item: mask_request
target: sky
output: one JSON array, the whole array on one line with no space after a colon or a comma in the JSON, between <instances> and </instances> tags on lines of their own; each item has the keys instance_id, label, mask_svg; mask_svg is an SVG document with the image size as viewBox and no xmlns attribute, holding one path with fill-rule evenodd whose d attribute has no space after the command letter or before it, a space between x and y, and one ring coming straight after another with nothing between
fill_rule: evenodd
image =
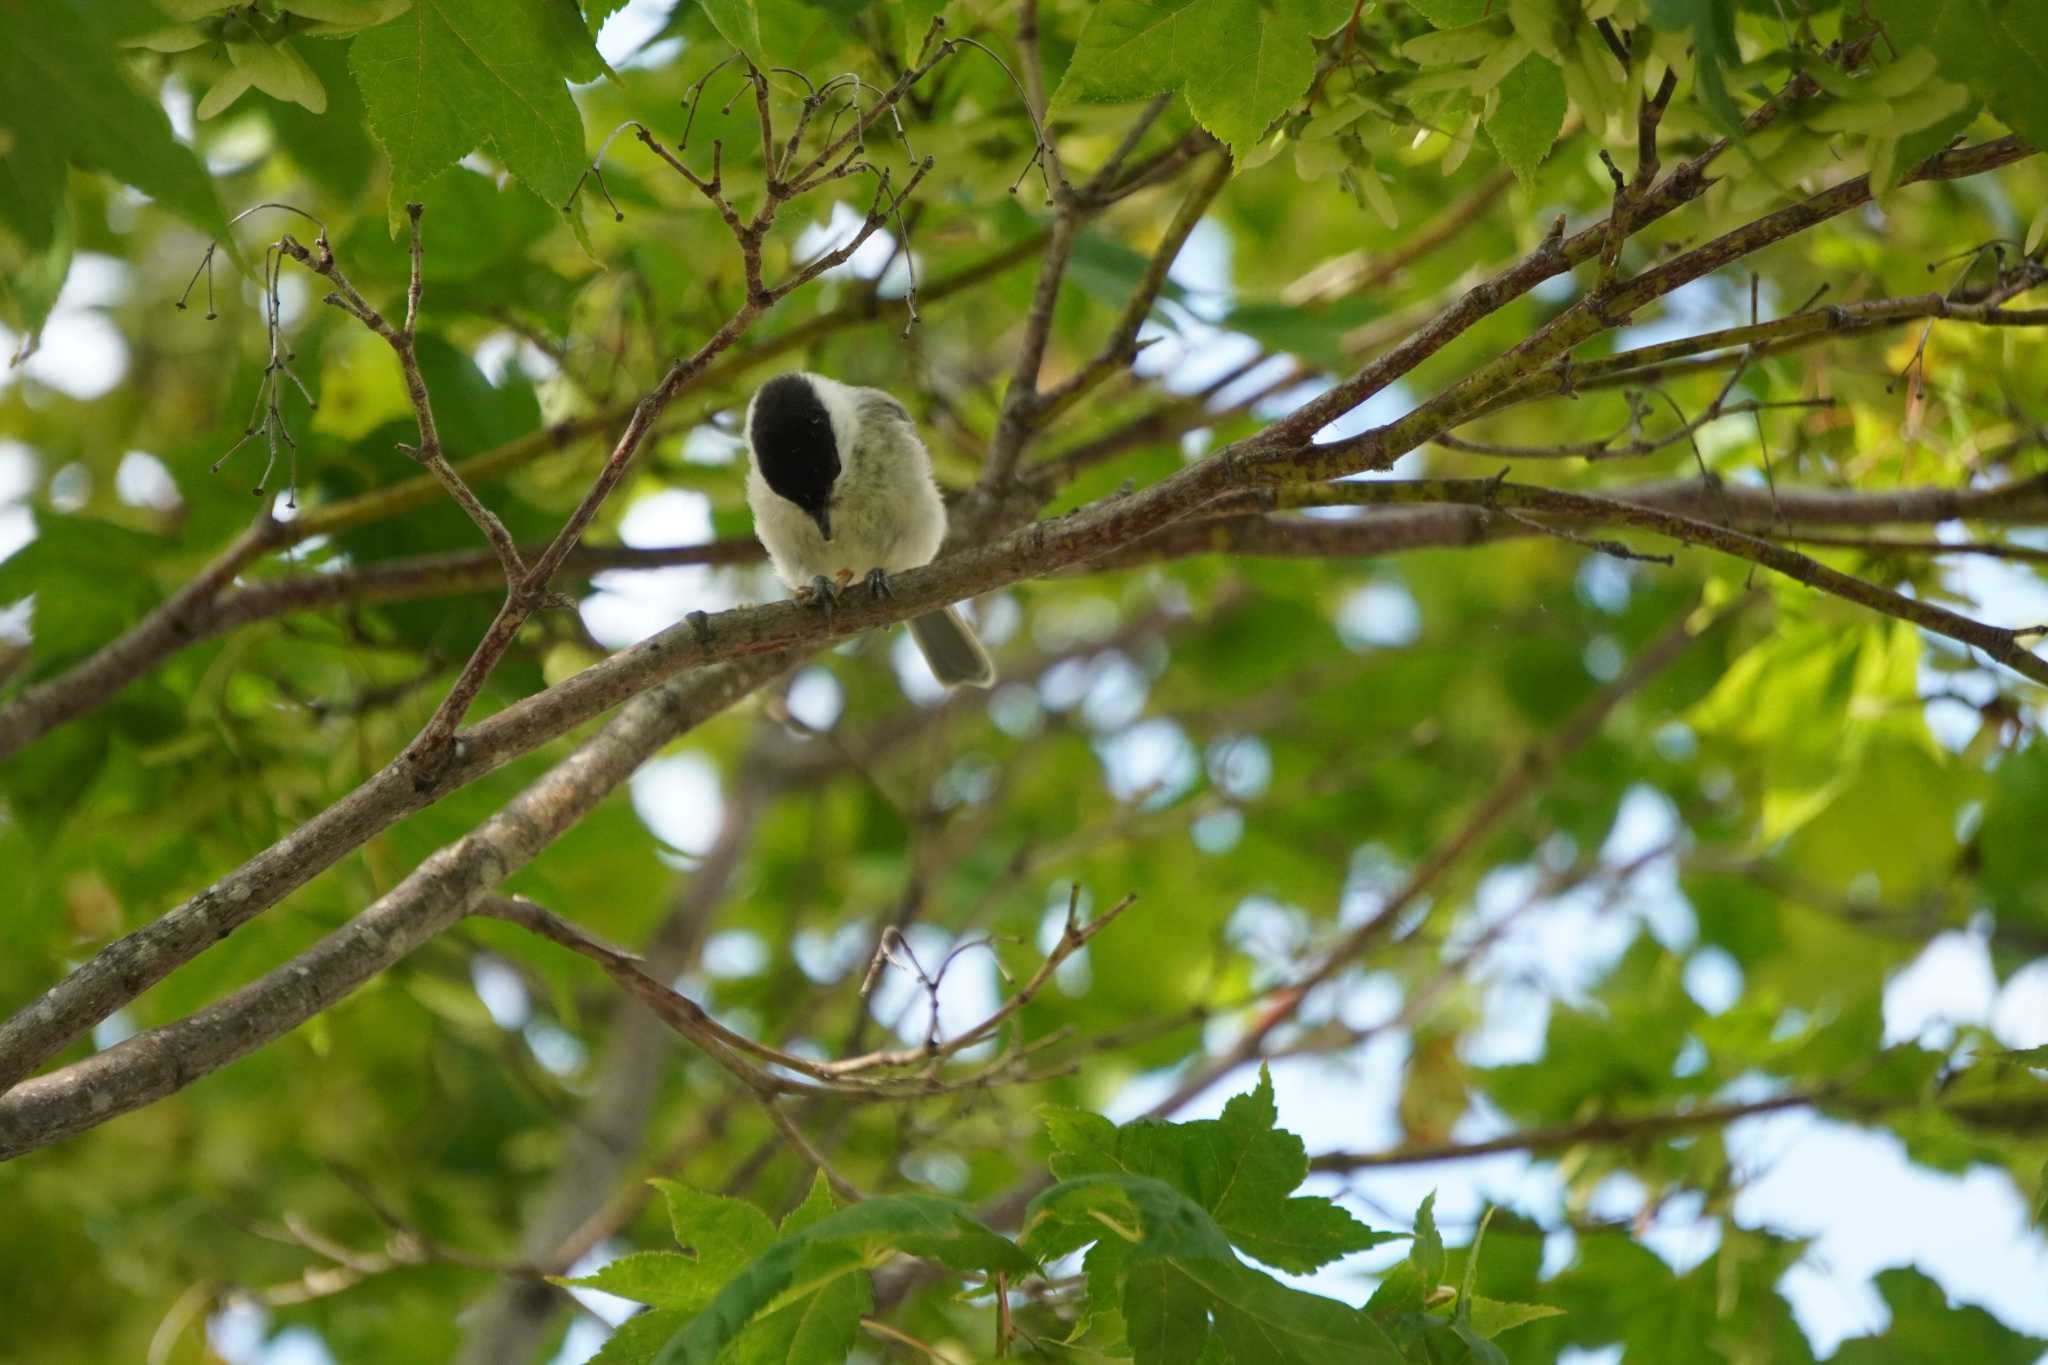
<instances>
[{"instance_id":1,"label":"sky","mask_svg":"<svg viewBox=\"0 0 2048 1365\"><path fill-rule=\"evenodd\" d=\"M1875 1270L1910 1263L1933 1277L1956 1300L1985 1306L2014 1327L2048 1337L2048 1248L2009 1178L1986 1167L1953 1177L1911 1166L1896 1139L1796 1110L1739 1121L1728 1132L1729 1152L1751 1177L1734 1203L1736 1222L1812 1237L1811 1248L1780 1285L1820 1355L1846 1337L1881 1330L1887 1312L1870 1284ZM1478 965L1488 987L1485 1023L1466 1059L1476 1064L1516 1060L1541 1033L1551 1000L1585 991L1645 925L1671 950L1690 953L1685 984L1705 1010L1726 1009L1741 991L1740 970L1718 950L1702 949L1668 857L1644 864L1612 910L1569 895L1523 914ZM1164 799L1206 769L1247 799L1264 783L1257 741L1202 754L1171 721L1142 717L1148 674L1120 655L1048 675L1035 690L1010 683L990 697L997 723L1025 729L1039 710L1076 711L1096 735L1104 782L1113 793ZM1941 1040L1960 1024L1981 1025L2015 1049L2048 1043L2048 961L1997 985L1982 936L1959 930L1938 937L1885 988L1886 1041ZM1272 1067L1283 1125L1303 1135L1310 1152L1393 1146L1406 1032L1391 1028L1345 1058L1291 1058ZM1551 1163L1504 1154L1478 1161L1377 1170L1354 1182L1315 1178L1374 1227L1401 1226L1424 1194L1438 1192L1438 1216L1455 1239L1492 1203L1553 1224L1563 1213L1563 1185ZM124 296L129 270L111 257L80 255L34 357L0 373L0 389L29 380L87 400L124 382L128 348L104 309ZM1172 274L1189 298L1138 365L1178 391L1194 390L1250 355L1251 341L1215 327L1230 298L1229 241L1218 227L1202 224ZM780 592L767 577L684 567L600 577L583 613L595 637L616 648L665 627L689 609L713 610ZM677 861L707 848L720 811L719 772L706 758L686 753L650 762L631 782L632 805ZM306 1328L271 1332L261 1309L224 1310L209 1325L214 1348L232 1365L331 1365L332 1353ZM1964 557L1952 579L1995 625L2048 621L2048 584L1994 560ZM1420 625L1415 603L1395 584L1362 588L1340 611L1332 635L1351 650L1399 648ZM541 1064L572 1071L583 1060L580 1042L532 1015L514 974L482 964L476 988L501 1025L521 1032ZM640 496L620 528L626 544L672 544L710 536L710 505L700 494L679 488ZM0 559L32 540L32 452L0 438ZM1621 861L1665 843L1676 828L1668 801L1644 787L1624 802L1604 852ZM1299 910L1249 900L1232 920L1240 942L1282 971L1306 921ZM1644 1234L1644 1243L1680 1269L1712 1254L1719 1229L1683 1202L1665 1208ZM1632 346L1743 320L1710 287L1692 286L1629 339ZM957 1029L979 1020L997 999L994 973L964 958L942 988L942 1024ZM615 66L634 60L667 7L656 0L633 0L607 24L599 46ZM177 476L148 451L134 451L120 464L116 494L139 507L175 499ZM1356 1256L1300 1283L1357 1302L1397 1248ZM754 971L768 951L752 934L712 936L699 971L710 977ZM1330 1006L1355 1024L1389 1016L1400 1002L1392 985L1366 976ZM828 673L814 669L798 680L791 708L819 729L836 721L840 697ZM876 992L876 1016L921 1039L926 1021L900 977ZM928 704L941 694L915 649L899 636L889 656L909 697ZM1412 397L1397 384L1324 433L1344 435L1401 413ZM1628 571L1610 561L1591 560L1580 585L1594 600L1626 601ZM1110 1105L1112 1117L1131 1118L1173 1087L1172 1076L1137 1077ZM1969 707L1936 701L1927 714L1938 740L1960 748L1976 724ZM1242 815L1197 822L1189 837L1203 854L1225 856L1242 832ZM793 945L801 964L825 977L860 946L812 938ZM713 464L738 458L730 436L707 428L685 438L684 458ZM1475 911L1481 921L1527 895L1511 873L1489 879ZM1644 1192L1614 1179L1594 1199L1595 1216L1630 1217ZM604 1339L596 1318L574 1325L554 1365L586 1360ZM1248 1073L1221 1081L1177 1116L1209 1117L1254 1078ZM486 371L545 362L499 337L478 352ZM1019 626L1014 602L983 602L982 629L993 645ZM858 216L846 205L807 236L808 249L828 248ZM1469 1113L1454 1135L1468 1141L1505 1131L1498 1115ZM890 252L881 235L843 271L872 275ZM922 926L912 940L920 956L942 956L951 943L940 929ZM0 604L0 640L25 636L27 611ZM1569 1263L1572 1234L1554 1233L1545 1252L1546 1271ZM80 500L82 470L58 474L52 500ZM1061 988L1086 988L1086 950L1062 969ZM1613 1351L1569 1356L1566 1365L1608 1365ZM953 1172L928 1168L915 1175L942 1190ZM593 1300L601 1315L615 1321L625 1306ZM1275 401L1280 410L1309 397L1311 386ZM0 329L0 353L11 354L20 340ZM599 1248L584 1271L624 1248ZM1051 934L1064 907L1047 906Z\"/></svg>"}]
</instances>

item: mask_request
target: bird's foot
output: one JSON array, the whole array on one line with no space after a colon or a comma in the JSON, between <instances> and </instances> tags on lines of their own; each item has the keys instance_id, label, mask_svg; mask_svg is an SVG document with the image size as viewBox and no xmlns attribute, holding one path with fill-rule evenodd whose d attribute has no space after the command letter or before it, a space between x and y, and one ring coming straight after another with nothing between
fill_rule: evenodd
<instances>
[{"instance_id":1,"label":"bird's foot","mask_svg":"<svg viewBox=\"0 0 2048 1365\"><path fill-rule=\"evenodd\" d=\"M893 598L894 593L888 573L880 566L870 570L865 579L866 586L877 599Z\"/></svg>"},{"instance_id":2,"label":"bird's foot","mask_svg":"<svg viewBox=\"0 0 2048 1365\"><path fill-rule=\"evenodd\" d=\"M817 574L807 586L797 588L795 595L798 601L830 611L837 605L839 590L832 580Z\"/></svg>"}]
</instances>

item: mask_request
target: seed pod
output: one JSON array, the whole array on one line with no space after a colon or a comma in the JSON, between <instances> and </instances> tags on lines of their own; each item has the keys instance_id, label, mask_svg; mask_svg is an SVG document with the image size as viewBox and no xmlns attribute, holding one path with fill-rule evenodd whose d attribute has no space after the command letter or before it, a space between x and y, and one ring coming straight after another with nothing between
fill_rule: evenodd
<instances>
[{"instance_id":1,"label":"seed pod","mask_svg":"<svg viewBox=\"0 0 2048 1365\"><path fill-rule=\"evenodd\" d=\"M1861 83L1865 92L1872 96L1890 98L1912 93L1935 76L1937 59L1929 49L1910 50L1904 57L1879 69Z\"/></svg>"},{"instance_id":2,"label":"seed pod","mask_svg":"<svg viewBox=\"0 0 2048 1365\"><path fill-rule=\"evenodd\" d=\"M1481 61L1492 55L1506 36L1494 24L1478 24L1462 28L1429 33L1408 41L1399 50L1403 57L1422 66L1463 65Z\"/></svg>"},{"instance_id":3,"label":"seed pod","mask_svg":"<svg viewBox=\"0 0 2048 1365\"><path fill-rule=\"evenodd\" d=\"M1504 36L1498 43L1495 50L1476 68L1477 88L1490 93L1530 54L1530 48L1518 35L1510 34Z\"/></svg>"},{"instance_id":4,"label":"seed pod","mask_svg":"<svg viewBox=\"0 0 2048 1365\"><path fill-rule=\"evenodd\" d=\"M1508 15L1515 32L1533 49L1561 65L1565 60L1564 45L1569 36L1563 23L1564 17L1558 0L1509 0Z\"/></svg>"},{"instance_id":5,"label":"seed pod","mask_svg":"<svg viewBox=\"0 0 2048 1365\"><path fill-rule=\"evenodd\" d=\"M1928 128L1961 111L1970 101L1971 93L1964 84L1952 82L1935 82L1916 92L1897 100L1891 105L1896 123L1891 133L1898 136Z\"/></svg>"}]
</instances>

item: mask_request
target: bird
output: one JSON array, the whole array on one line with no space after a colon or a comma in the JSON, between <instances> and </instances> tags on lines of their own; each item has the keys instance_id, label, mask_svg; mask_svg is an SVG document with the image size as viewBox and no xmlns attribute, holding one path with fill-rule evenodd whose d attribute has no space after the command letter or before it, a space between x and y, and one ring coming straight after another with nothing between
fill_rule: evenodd
<instances>
[{"instance_id":1,"label":"bird","mask_svg":"<svg viewBox=\"0 0 2048 1365\"><path fill-rule=\"evenodd\" d=\"M800 598L830 609L857 577L877 596L889 596L889 575L928 564L946 536L947 517L926 449L905 406L885 390L848 385L811 372L780 374L762 384L750 400L744 424L750 459L746 494L757 533L780 579ZM910 619L909 630L938 681L949 687L991 687L997 677L992 661L972 629L953 606Z\"/></svg>"}]
</instances>

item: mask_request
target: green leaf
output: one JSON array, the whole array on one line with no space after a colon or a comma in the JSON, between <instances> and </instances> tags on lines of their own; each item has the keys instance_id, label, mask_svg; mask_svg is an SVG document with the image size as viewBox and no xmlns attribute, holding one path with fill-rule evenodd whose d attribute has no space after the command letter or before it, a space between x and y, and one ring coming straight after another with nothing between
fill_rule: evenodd
<instances>
[{"instance_id":1,"label":"green leaf","mask_svg":"<svg viewBox=\"0 0 2048 1365\"><path fill-rule=\"evenodd\" d=\"M828 1279L824 1284L750 1323L720 1359L726 1365L782 1365L786 1362L832 1362L845 1360L862 1318L873 1306L872 1289L866 1276L852 1272ZM817 1224L840 1207L822 1170L818 1172L804 1202L782 1219L779 1230L783 1237L791 1237Z\"/></svg>"},{"instance_id":2,"label":"green leaf","mask_svg":"<svg viewBox=\"0 0 2048 1365\"><path fill-rule=\"evenodd\" d=\"M846 1360L859 1331L861 1318L873 1309L873 1293L867 1275L847 1274L834 1277L812 1291L752 1322L719 1358L723 1365L799 1365L808 1361L823 1365Z\"/></svg>"},{"instance_id":3,"label":"green leaf","mask_svg":"<svg viewBox=\"0 0 2048 1365\"><path fill-rule=\"evenodd\" d=\"M1501 1301L1474 1294L1461 1298L1461 1305L1469 1305L1469 1320L1474 1330L1488 1341L1516 1327L1538 1320L1563 1315L1564 1310L1555 1306Z\"/></svg>"},{"instance_id":4,"label":"green leaf","mask_svg":"<svg viewBox=\"0 0 2048 1365\"><path fill-rule=\"evenodd\" d=\"M1064 1180L1042 1192L1027 1205L1021 1242L1035 1257L1050 1259L1110 1233L1127 1237L1136 1233L1135 1252L1148 1256L1232 1258L1230 1241L1209 1211L1167 1182L1147 1176L1122 1173L1100 1173Z\"/></svg>"},{"instance_id":5,"label":"green leaf","mask_svg":"<svg viewBox=\"0 0 2048 1365\"><path fill-rule=\"evenodd\" d=\"M367 113L356 80L348 68L346 46L333 41L312 41L301 45L300 56L320 81L327 95L327 111L316 115L297 103L269 102L265 111L287 156L317 184L342 198L353 202L364 192L379 157L367 129Z\"/></svg>"},{"instance_id":6,"label":"green leaf","mask_svg":"<svg viewBox=\"0 0 2048 1365\"><path fill-rule=\"evenodd\" d=\"M1446 1257L1441 1235L1434 1221L1433 1212L1435 1192L1424 1198L1416 1213L1414 1239L1408 1258L1432 1284L1440 1280L1444 1272Z\"/></svg>"},{"instance_id":7,"label":"green leaf","mask_svg":"<svg viewBox=\"0 0 2048 1365\"><path fill-rule=\"evenodd\" d=\"M1236 1260L1224 1231L1203 1207L1164 1181L1136 1174L1084 1174L1044 1191L1027 1209L1025 1244L1040 1256L1062 1254L1088 1239L1098 1242L1085 1263L1093 1311L1105 1309L1111 1283L1121 1279L1121 1306L1138 1365L1172 1365L1196 1359L1210 1341L1210 1318L1227 1359L1291 1361L1394 1361L1398 1358L1379 1327L1358 1310L1331 1299L1290 1289ZM1269 1086L1239 1099L1238 1120L1253 1125L1271 1122Z\"/></svg>"},{"instance_id":8,"label":"green leaf","mask_svg":"<svg viewBox=\"0 0 2048 1365\"><path fill-rule=\"evenodd\" d=\"M595 81L602 76L616 76L594 45L595 28L586 21L575 0L536 0L552 32L552 42L563 75L573 82L584 83Z\"/></svg>"},{"instance_id":9,"label":"green leaf","mask_svg":"<svg viewBox=\"0 0 2048 1365\"><path fill-rule=\"evenodd\" d=\"M1539 55L1532 54L1517 64L1500 82L1498 105L1483 125L1502 158L1524 184L1530 182L1560 133L1568 107L1565 86L1558 67Z\"/></svg>"},{"instance_id":10,"label":"green leaf","mask_svg":"<svg viewBox=\"0 0 2048 1365\"><path fill-rule=\"evenodd\" d=\"M225 44L232 65L245 75L249 84L276 99L300 105L313 114L325 113L328 95L323 84L290 42L271 43L259 40ZM216 109L207 112L203 117L220 112Z\"/></svg>"},{"instance_id":11,"label":"green leaf","mask_svg":"<svg viewBox=\"0 0 2048 1365\"><path fill-rule=\"evenodd\" d=\"M41 0L9 8L0 55L0 142L0 221L13 228L32 249L48 248L59 238L65 165L73 164L104 172L137 189L208 234L226 236L225 220L210 177L191 150L176 140L162 107L131 84L119 47L122 40L162 26L162 16L140 0Z\"/></svg>"},{"instance_id":12,"label":"green leaf","mask_svg":"<svg viewBox=\"0 0 2048 1365\"><path fill-rule=\"evenodd\" d=\"M713 1297L725 1278L702 1260L676 1252L650 1251L627 1254L609 1263L588 1277L555 1280L566 1286L591 1288L653 1306L696 1313Z\"/></svg>"},{"instance_id":13,"label":"green leaf","mask_svg":"<svg viewBox=\"0 0 2048 1365\"><path fill-rule=\"evenodd\" d=\"M1038 1113L1054 1149L1049 1165L1054 1174L1063 1178L1122 1169L1117 1160L1117 1127L1110 1120L1090 1111L1056 1106L1041 1106Z\"/></svg>"},{"instance_id":14,"label":"green leaf","mask_svg":"<svg viewBox=\"0 0 2048 1365\"><path fill-rule=\"evenodd\" d=\"M42 327L59 296L74 254L75 232L70 212L60 204L55 235L45 245L16 254L16 243L0 240L0 301L4 301L6 322L24 335L19 352L19 359L36 350ZM0 160L0 198L9 193L7 163ZM0 357L0 365L16 361L18 357Z\"/></svg>"},{"instance_id":15,"label":"green leaf","mask_svg":"<svg viewBox=\"0 0 2048 1365\"><path fill-rule=\"evenodd\" d=\"M1421 13L1433 24L1440 29L1463 27L1502 13L1505 8L1504 0L1409 0L1410 7Z\"/></svg>"},{"instance_id":16,"label":"green leaf","mask_svg":"<svg viewBox=\"0 0 2048 1365\"><path fill-rule=\"evenodd\" d=\"M1830 1365L1944 1365L1948 1362L1967 1361L1974 1365L2033 1365L2048 1348L2048 1342L2013 1330L1985 1310L1969 1305L1951 1306L1942 1287L1917 1268L1895 1267L1877 1272L1875 1284L1891 1312L1891 1323L1881 1334L1845 1340L1830 1361Z\"/></svg>"},{"instance_id":17,"label":"green leaf","mask_svg":"<svg viewBox=\"0 0 2048 1365\"><path fill-rule=\"evenodd\" d=\"M1195 119L1230 147L1233 158L1242 160L1275 121L1295 106L1315 74L1312 39L1335 31L1349 19L1353 5L1340 0L1105 0L1093 8L1053 102L1132 100L1167 91L1182 92Z\"/></svg>"},{"instance_id":18,"label":"green leaf","mask_svg":"<svg viewBox=\"0 0 2048 1365\"><path fill-rule=\"evenodd\" d=\"M363 93L373 131L393 165L387 219L394 236L403 220L403 204L419 198L424 185L456 161L487 142L507 168L552 208L566 204L586 164L581 118L563 80L551 21L535 6L505 6L494 0L418 0L404 16L361 33L352 41L349 59Z\"/></svg>"},{"instance_id":19,"label":"green leaf","mask_svg":"<svg viewBox=\"0 0 2048 1365\"><path fill-rule=\"evenodd\" d=\"M30 623L40 663L59 664L108 641L156 602L157 595L149 579L149 564L172 551L173 542L105 521L38 508L34 511L35 537L0 563L0 607L34 597Z\"/></svg>"},{"instance_id":20,"label":"green leaf","mask_svg":"<svg viewBox=\"0 0 2048 1365\"><path fill-rule=\"evenodd\" d=\"M1302 1365L1397 1365L1401 1357L1383 1330L1362 1312L1336 1300L1284 1286L1268 1276L1238 1264L1199 1260L1173 1263L1178 1271L1208 1296L1215 1332L1234 1362L1298 1362Z\"/></svg>"},{"instance_id":21,"label":"green leaf","mask_svg":"<svg viewBox=\"0 0 2048 1365\"><path fill-rule=\"evenodd\" d=\"M279 8L302 18L316 21L312 33L327 35L350 32L385 22L403 13L411 5L411 0L287 0Z\"/></svg>"},{"instance_id":22,"label":"green leaf","mask_svg":"<svg viewBox=\"0 0 2048 1365\"><path fill-rule=\"evenodd\" d=\"M1124 1276L1122 1301L1128 1342L1137 1365L1173 1365L1196 1360L1210 1341L1211 1331L1208 1316L1208 1296L1169 1259L1151 1258L1130 1268Z\"/></svg>"},{"instance_id":23,"label":"green leaf","mask_svg":"<svg viewBox=\"0 0 2048 1365\"><path fill-rule=\"evenodd\" d=\"M950 0L903 0L897 7L901 15L901 55L906 64L913 64L917 59L926 34L934 17L940 16L948 9Z\"/></svg>"},{"instance_id":24,"label":"green leaf","mask_svg":"<svg viewBox=\"0 0 2048 1365\"><path fill-rule=\"evenodd\" d=\"M656 1359L664 1365L711 1365L755 1318L797 1284L808 1294L822 1293L833 1280L901 1253L936 1260L954 1269L1024 1274L1036 1264L1014 1244L982 1224L965 1205L935 1196L912 1194L876 1197L818 1219L794 1235L776 1240L738 1269L708 1305L667 1343ZM712 1196L696 1196L685 1211L690 1222L715 1215L727 1247L758 1234L758 1229L742 1233L743 1216L711 1207ZM844 1300L823 1305L815 1319L783 1326L824 1337L844 1310Z\"/></svg>"},{"instance_id":25,"label":"green leaf","mask_svg":"<svg viewBox=\"0 0 2048 1365\"><path fill-rule=\"evenodd\" d=\"M2048 27L2035 0L1871 0L1870 11L1884 25L1888 40L1902 51L1922 47L1933 50L1944 78L1967 85L2008 127L2037 146L2048 146Z\"/></svg>"},{"instance_id":26,"label":"green leaf","mask_svg":"<svg viewBox=\"0 0 2048 1365\"><path fill-rule=\"evenodd\" d=\"M764 73L778 66L801 70L812 65L847 40L846 14L828 3L812 3L808 0L700 0L702 9L722 37Z\"/></svg>"},{"instance_id":27,"label":"green leaf","mask_svg":"<svg viewBox=\"0 0 2048 1365\"><path fill-rule=\"evenodd\" d=\"M1114 1131L1096 1117L1058 1110L1047 1114L1056 1150L1052 1169L1076 1189L1086 1176L1110 1173L1147 1179L1121 1185L1135 1197L1155 1198L1148 1182L1161 1182L1213 1221L1230 1241L1250 1255L1277 1268L1302 1273L1399 1235L1371 1231L1335 1202L1319 1197L1289 1197L1307 1176L1308 1162L1299 1137L1274 1127L1276 1111L1270 1077L1263 1070L1257 1088L1228 1102L1221 1118L1177 1124L1142 1119ZM1049 1210L1054 1191L1047 1191L1031 1207ZM1159 1217L1181 1217L1159 1205Z\"/></svg>"},{"instance_id":28,"label":"green leaf","mask_svg":"<svg viewBox=\"0 0 2048 1365\"><path fill-rule=\"evenodd\" d=\"M666 1344L688 1321L690 1314L682 1310L657 1308L640 1313L622 1323L611 1335L597 1354L591 1358L590 1365L651 1365Z\"/></svg>"},{"instance_id":29,"label":"green leaf","mask_svg":"<svg viewBox=\"0 0 2048 1365\"><path fill-rule=\"evenodd\" d=\"M778 1226L778 1235L786 1237L804 1231L841 1207L823 1170L815 1172L812 1184L803 1202L785 1216Z\"/></svg>"},{"instance_id":30,"label":"green leaf","mask_svg":"<svg viewBox=\"0 0 2048 1365\"><path fill-rule=\"evenodd\" d=\"M680 1245L694 1252L699 1264L720 1280L727 1278L777 1239L776 1229L764 1213L751 1204L741 1200L705 1193L673 1180L657 1179L651 1181L665 1196L673 1233Z\"/></svg>"},{"instance_id":31,"label":"green leaf","mask_svg":"<svg viewBox=\"0 0 2048 1365\"><path fill-rule=\"evenodd\" d=\"M1149 266L1149 257L1102 232L1084 230L1076 237L1068 268L1068 278L1092 297L1110 307L1121 308L1135 290ZM1182 301L1186 293L1178 283L1169 279L1160 290L1159 298ZM1153 318L1164 321L1167 317L1154 305Z\"/></svg>"},{"instance_id":32,"label":"green leaf","mask_svg":"<svg viewBox=\"0 0 2048 1365\"><path fill-rule=\"evenodd\" d=\"M596 35L602 28L604 23L612 15L625 7L629 0L585 0L582 7L586 24L592 34Z\"/></svg>"},{"instance_id":33,"label":"green leaf","mask_svg":"<svg viewBox=\"0 0 2048 1365\"><path fill-rule=\"evenodd\" d=\"M1273 349L1290 353L1332 371L1345 369L1352 360L1343 343L1348 332L1384 314L1384 308L1372 300L1355 294L1322 303L1245 302L1233 306L1220 325L1250 336Z\"/></svg>"},{"instance_id":34,"label":"green leaf","mask_svg":"<svg viewBox=\"0 0 2048 1365\"><path fill-rule=\"evenodd\" d=\"M1690 31L1693 39L1694 76L1699 98L1725 132L1739 134L1742 118L1727 89L1725 72L1741 64L1741 55L1735 39L1735 9L1733 0L1650 0L1649 21L1658 28L1674 32Z\"/></svg>"}]
</instances>

